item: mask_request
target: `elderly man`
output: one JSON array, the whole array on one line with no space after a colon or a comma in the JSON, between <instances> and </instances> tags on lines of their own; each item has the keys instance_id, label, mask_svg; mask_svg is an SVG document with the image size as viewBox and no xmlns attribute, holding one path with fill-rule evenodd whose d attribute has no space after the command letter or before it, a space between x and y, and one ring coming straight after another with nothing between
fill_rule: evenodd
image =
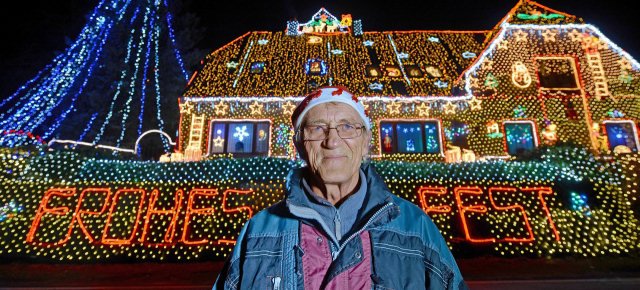
<instances>
[{"instance_id":1,"label":"elderly man","mask_svg":"<svg viewBox=\"0 0 640 290\"><path fill-rule=\"evenodd\" d=\"M297 149L308 166L292 171L288 177L286 198L258 214L245 224L234 249L213 288L220 289L466 289L465 284L454 259L438 229L426 214L413 204L392 194L370 164L365 162L371 140L371 125L363 106L352 94L342 87L324 87L306 97L298 106L291 117L296 132L294 141Z\"/></svg>"}]
</instances>

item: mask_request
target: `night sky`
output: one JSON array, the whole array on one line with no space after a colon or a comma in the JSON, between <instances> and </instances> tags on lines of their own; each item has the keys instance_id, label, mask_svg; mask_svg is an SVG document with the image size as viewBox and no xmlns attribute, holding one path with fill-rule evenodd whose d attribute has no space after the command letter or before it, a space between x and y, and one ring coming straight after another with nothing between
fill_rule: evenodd
<instances>
[{"instance_id":1,"label":"night sky","mask_svg":"<svg viewBox=\"0 0 640 290\"><path fill-rule=\"evenodd\" d=\"M223 2L219 0L185 0L184 10L194 12L200 19L201 26L206 28L205 36L198 46L209 52L250 31L277 31L285 29L286 21L294 18L305 23L320 7L324 7L337 17L350 12L354 19L361 19L364 31L410 30L483 30L492 28L518 2L514 0L474 0L444 1L413 0L409 1L391 0L378 2L370 1L295 1L290 0L270 1L252 1L236 0ZM0 63L0 98L5 98L30 79L73 41L85 24L86 16L98 4L97 0L74 0L50 1L16 1L12 3L13 9L2 9L1 22L2 47L3 54ZM588 23L595 25L609 38L636 58L640 58L640 23L637 12L631 9L633 0L613 0L605 1L583 0L541 0L540 3L551 8L581 17Z\"/></svg>"}]
</instances>

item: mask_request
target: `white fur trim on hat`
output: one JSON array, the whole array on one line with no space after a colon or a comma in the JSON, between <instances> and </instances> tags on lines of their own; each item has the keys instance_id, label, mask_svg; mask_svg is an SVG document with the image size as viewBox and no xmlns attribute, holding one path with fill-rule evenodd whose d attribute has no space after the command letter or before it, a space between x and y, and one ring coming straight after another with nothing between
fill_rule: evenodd
<instances>
[{"instance_id":1,"label":"white fur trim on hat","mask_svg":"<svg viewBox=\"0 0 640 290\"><path fill-rule=\"evenodd\" d=\"M340 87L323 87L309 95L302 101L294 111L292 116L294 127L295 129L299 129L302 121L307 112L314 107L320 104L331 102L338 102L346 104L352 107L359 115L363 121L365 127L369 130L371 129L371 123L365 112L363 104L351 93L344 88Z\"/></svg>"}]
</instances>

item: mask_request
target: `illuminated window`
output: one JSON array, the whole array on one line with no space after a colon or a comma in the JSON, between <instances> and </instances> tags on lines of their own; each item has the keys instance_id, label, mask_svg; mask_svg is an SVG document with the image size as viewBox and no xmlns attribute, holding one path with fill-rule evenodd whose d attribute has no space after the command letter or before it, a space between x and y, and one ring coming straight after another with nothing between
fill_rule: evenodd
<instances>
[{"instance_id":1,"label":"illuminated window","mask_svg":"<svg viewBox=\"0 0 640 290\"><path fill-rule=\"evenodd\" d=\"M504 125L506 144L508 154L513 155L519 155L525 152L536 148L538 144L537 136L535 130L535 124L531 121L505 121L503 125Z\"/></svg>"},{"instance_id":2,"label":"illuminated window","mask_svg":"<svg viewBox=\"0 0 640 290\"><path fill-rule=\"evenodd\" d=\"M602 123L605 125L609 148L609 149L613 151L617 148L616 152L631 152L638 153L638 136L636 127L633 121L627 120L607 120Z\"/></svg>"},{"instance_id":3,"label":"illuminated window","mask_svg":"<svg viewBox=\"0 0 640 290\"><path fill-rule=\"evenodd\" d=\"M264 72L265 67L265 63L263 62L253 62L251 65L250 69L251 73L256 74L260 74Z\"/></svg>"},{"instance_id":4,"label":"illuminated window","mask_svg":"<svg viewBox=\"0 0 640 290\"><path fill-rule=\"evenodd\" d=\"M414 121L382 121L380 124L380 146L382 153L416 153L441 154L441 134L439 121L433 120L416 120Z\"/></svg>"},{"instance_id":5,"label":"illuminated window","mask_svg":"<svg viewBox=\"0 0 640 290\"><path fill-rule=\"evenodd\" d=\"M576 69L575 60L570 57L541 57L535 59L537 67L537 74L539 79L540 90L579 90L579 86L578 73Z\"/></svg>"},{"instance_id":6,"label":"illuminated window","mask_svg":"<svg viewBox=\"0 0 640 290\"><path fill-rule=\"evenodd\" d=\"M310 75L314 75L321 76L326 74L327 72L327 66L323 59L316 58L312 58L314 59L309 59L305 64L305 68L306 74Z\"/></svg>"},{"instance_id":7,"label":"illuminated window","mask_svg":"<svg viewBox=\"0 0 640 290\"><path fill-rule=\"evenodd\" d=\"M246 121L248 120L219 121L215 120L211 122L210 130L209 151L210 154L218 154L231 153L235 156L257 156L268 155L269 149L270 121Z\"/></svg>"},{"instance_id":8,"label":"illuminated window","mask_svg":"<svg viewBox=\"0 0 640 290\"><path fill-rule=\"evenodd\" d=\"M469 148L468 143L467 137L470 132L469 126L465 123L459 121L453 120L450 128L446 128L445 131L446 136L449 143L455 146L468 149Z\"/></svg>"},{"instance_id":9,"label":"illuminated window","mask_svg":"<svg viewBox=\"0 0 640 290\"><path fill-rule=\"evenodd\" d=\"M423 74L419 67L414 65L407 65L406 67L405 65L405 70L407 73L408 77L413 78L418 78L423 77Z\"/></svg>"},{"instance_id":10,"label":"illuminated window","mask_svg":"<svg viewBox=\"0 0 640 290\"><path fill-rule=\"evenodd\" d=\"M365 69L365 75L368 77L380 77L383 75L380 69L375 66L366 66Z\"/></svg>"},{"instance_id":11,"label":"illuminated window","mask_svg":"<svg viewBox=\"0 0 640 290\"><path fill-rule=\"evenodd\" d=\"M400 68L396 66L386 66L385 69L386 76L393 78L402 77L402 74Z\"/></svg>"}]
</instances>

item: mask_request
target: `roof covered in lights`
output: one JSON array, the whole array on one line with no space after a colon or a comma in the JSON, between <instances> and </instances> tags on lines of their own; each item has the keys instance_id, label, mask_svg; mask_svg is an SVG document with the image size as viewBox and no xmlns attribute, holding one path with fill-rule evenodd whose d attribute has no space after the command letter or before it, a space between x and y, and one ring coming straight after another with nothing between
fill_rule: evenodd
<instances>
[{"instance_id":1,"label":"roof covered in lights","mask_svg":"<svg viewBox=\"0 0 640 290\"><path fill-rule=\"evenodd\" d=\"M343 85L359 96L456 96L464 94L464 82L460 80L461 75L487 47L504 21L515 24L557 24L582 23L580 18L547 8L534 2L520 1L493 30L477 31L408 31L362 32L362 25L359 20L352 20L348 14L339 19L322 8L306 23L288 22L286 31L272 32L249 32L206 56L200 69L192 77L184 92L183 97L248 97L271 96L279 97L304 96L317 87L327 85Z\"/></svg>"}]
</instances>

